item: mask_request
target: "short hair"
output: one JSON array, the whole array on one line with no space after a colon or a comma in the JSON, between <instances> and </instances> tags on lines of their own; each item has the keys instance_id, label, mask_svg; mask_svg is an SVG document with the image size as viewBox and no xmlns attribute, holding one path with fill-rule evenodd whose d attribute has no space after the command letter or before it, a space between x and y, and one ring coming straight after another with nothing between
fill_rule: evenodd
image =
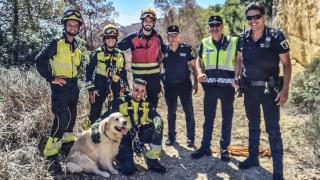
<instances>
[{"instance_id":1,"label":"short hair","mask_svg":"<svg viewBox=\"0 0 320 180\"><path fill-rule=\"evenodd\" d=\"M146 86L147 86L147 82L144 80L140 78L136 78L135 80L134 78L133 85L136 84L140 84Z\"/></svg>"},{"instance_id":2,"label":"short hair","mask_svg":"<svg viewBox=\"0 0 320 180\"><path fill-rule=\"evenodd\" d=\"M248 11L253 10L257 10L262 14L260 15L265 15L265 10L263 6L258 2L251 2L246 8L245 14L246 12L246 15Z\"/></svg>"}]
</instances>

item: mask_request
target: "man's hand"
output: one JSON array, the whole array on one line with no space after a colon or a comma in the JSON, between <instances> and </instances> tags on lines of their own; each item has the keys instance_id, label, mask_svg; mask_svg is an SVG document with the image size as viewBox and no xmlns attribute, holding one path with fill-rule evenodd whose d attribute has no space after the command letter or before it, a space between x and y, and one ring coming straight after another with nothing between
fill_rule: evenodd
<instances>
[{"instance_id":1,"label":"man's hand","mask_svg":"<svg viewBox=\"0 0 320 180\"><path fill-rule=\"evenodd\" d=\"M193 94L197 94L198 90L198 82L196 82L192 85L193 93Z\"/></svg>"},{"instance_id":2,"label":"man's hand","mask_svg":"<svg viewBox=\"0 0 320 180\"><path fill-rule=\"evenodd\" d=\"M99 94L97 90L92 90L94 91L89 91L89 102L92 104L96 103L95 102L96 95L97 96L99 96Z\"/></svg>"},{"instance_id":3,"label":"man's hand","mask_svg":"<svg viewBox=\"0 0 320 180\"><path fill-rule=\"evenodd\" d=\"M206 74L199 74L197 78L198 80L198 82L202 83L206 82L207 78Z\"/></svg>"},{"instance_id":4,"label":"man's hand","mask_svg":"<svg viewBox=\"0 0 320 180\"><path fill-rule=\"evenodd\" d=\"M231 83L232 87L237 90L239 88L238 81L239 80L233 80Z\"/></svg>"},{"instance_id":5,"label":"man's hand","mask_svg":"<svg viewBox=\"0 0 320 180\"><path fill-rule=\"evenodd\" d=\"M277 101L277 105L283 106L287 101L288 99L288 89L282 89L278 94L275 100L276 103Z\"/></svg>"},{"instance_id":6,"label":"man's hand","mask_svg":"<svg viewBox=\"0 0 320 180\"><path fill-rule=\"evenodd\" d=\"M56 78L52 81L50 82L53 84L59 85L62 86L68 83L64 80L65 79L58 77L54 77Z\"/></svg>"}]
</instances>

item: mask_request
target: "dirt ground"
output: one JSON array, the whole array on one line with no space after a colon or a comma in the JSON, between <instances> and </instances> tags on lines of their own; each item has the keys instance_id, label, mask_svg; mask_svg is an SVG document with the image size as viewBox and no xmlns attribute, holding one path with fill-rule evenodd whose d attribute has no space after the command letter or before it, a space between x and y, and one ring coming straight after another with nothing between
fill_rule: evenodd
<instances>
[{"instance_id":1,"label":"dirt ground","mask_svg":"<svg viewBox=\"0 0 320 180\"><path fill-rule=\"evenodd\" d=\"M162 175L147 170L147 168L143 158L135 157L135 162L139 171L130 176L119 175L110 177L112 179L139 179L143 180L171 179L183 180L194 179L204 180L209 179L266 179L272 179L272 158L260 157L261 166L245 170L239 170L237 167L238 162L244 160L246 157L232 156L231 161L228 163L221 161L218 154L213 154L212 158L206 156L197 160L193 160L190 155L194 150L200 146L203 131L202 128L204 122L203 109L203 90L199 87L199 93L194 96L193 101L196 124L195 148L188 148L186 144L186 131L184 114L180 103L178 103L177 118L177 142L172 146L165 146L164 143L167 138L167 107L162 96L160 100L158 110L164 120L165 124L163 143L163 151L161 157L161 163L166 166L167 172ZM312 152L311 145L306 143L303 138L303 131L301 130L308 117L305 115L298 114L296 110L288 104L281 109L281 129L284 146L284 171L285 179L320 179L320 168L314 165L316 160ZM236 98L234 105L235 109L234 113L231 144L247 147L248 143L248 125L246 116L244 111L243 98ZM218 148L221 129L221 123L222 119L220 105L219 103L215 120L214 131L214 135L212 141L212 148ZM102 177L85 174L80 175L56 177L58 179L102 179ZM264 120L261 121L261 147L268 148L268 138L264 124ZM297 64L294 63L294 74L301 72L302 68Z\"/></svg>"}]
</instances>

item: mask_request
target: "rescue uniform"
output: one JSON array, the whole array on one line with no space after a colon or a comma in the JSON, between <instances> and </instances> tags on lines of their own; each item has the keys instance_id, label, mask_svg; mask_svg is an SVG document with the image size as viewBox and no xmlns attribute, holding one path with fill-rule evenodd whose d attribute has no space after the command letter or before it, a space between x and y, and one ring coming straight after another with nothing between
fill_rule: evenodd
<instances>
[{"instance_id":1,"label":"rescue uniform","mask_svg":"<svg viewBox=\"0 0 320 180\"><path fill-rule=\"evenodd\" d=\"M168 121L168 137L171 141L175 141L176 131L176 119L177 101L178 96L179 98L185 113L187 130L187 138L192 141L194 141L195 131L195 124L193 108L192 99L192 83L190 77L191 73L189 69L188 62L195 59L193 55L191 45L184 43L180 43L175 52L171 50L169 45L165 46L163 62L165 72L164 73L164 78L163 82L164 86L166 103L168 107L168 113L167 117Z\"/></svg>"},{"instance_id":2,"label":"rescue uniform","mask_svg":"<svg viewBox=\"0 0 320 180\"><path fill-rule=\"evenodd\" d=\"M236 55L237 39L236 37L231 37L223 35L219 42L215 42L211 36L204 39L200 45L199 55L201 58L204 64L205 73L207 77L207 81L202 84L203 88L205 92L204 97L204 111L205 121L203 127L203 136L200 150L211 152L210 148L211 144L214 122L215 117L216 113L217 102L219 98L221 103L222 117L222 129L221 127L222 134L220 140L220 148L225 151L230 144L233 113L234 107L233 109L234 95L234 88L230 85L234 78L235 60Z\"/></svg>"},{"instance_id":3,"label":"rescue uniform","mask_svg":"<svg viewBox=\"0 0 320 180\"><path fill-rule=\"evenodd\" d=\"M130 123L132 127L129 131L127 135L123 136L120 144L119 151L117 158L120 164L120 171L126 174L130 174L136 170L133 159L134 147L133 142L135 139L135 135L137 134L142 144L148 143L151 149L147 151L146 154L147 159L157 160L160 156L163 133L163 123L159 115L155 110L154 106L144 99L139 102L132 100L130 96L122 96L114 101L111 108L110 112L105 113L102 117L106 117L110 114L114 112L120 112L126 118L128 123ZM155 127L155 121L161 121L161 127Z\"/></svg>"},{"instance_id":4,"label":"rescue uniform","mask_svg":"<svg viewBox=\"0 0 320 180\"><path fill-rule=\"evenodd\" d=\"M149 102L157 107L158 102L159 98L158 95L161 91L160 76L160 62L159 62L161 54L161 50L164 46L163 41L160 35L153 29L151 35L147 36L143 34L142 29L141 31L130 34L119 42L117 45L120 50L124 51L130 49L132 54L131 67L134 79L136 78L140 78L147 81L147 98Z\"/></svg>"},{"instance_id":5,"label":"rescue uniform","mask_svg":"<svg viewBox=\"0 0 320 180\"><path fill-rule=\"evenodd\" d=\"M50 83L52 104L52 111L55 116L50 136L45 147L44 154L47 157L53 156L58 154L62 145L62 144L73 143L75 139L75 137L72 132L76 120L78 99L79 95L79 89L77 83L77 78L79 66L80 66L81 52L75 39L71 44L67 41L65 32L61 37L55 37L42 49L36 57L36 67L41 76L45 78ZM67 83L62 86L51 83L55 77L62 77Z\"/></svg>"},{"instance_id":6,"label":"rescue uniform","mask_svg":"<svg viewBox=\"0 0 320 180\"><path fill-rule=\"evenodd\" d=\"M244 92L244 101L246 113L249 123L249 158L256 159L258 158L260 135L260 124L261 120L260 115L261 111L259 106L262 106L265 122L266 130L269 136L269 141L272 154L274 174L283 174L283 145L280 130L280 126L279 122L280 118L280 111L279 107L275 101L278 91L282 89L277 85L279 81L279 54L286 53L290 50L289 49L287 42L282 32L280 31L266 26L262 37L258 41L254 42L251 36L251 30L242 33L239 42L238 51L242 52L243 62L243 73L241 79Z\"/></svg>"},{"instance_id":7,"label":"rescue uniform","mask_svg":"<svg viewBox=\"0 0 320 180\"><path fill-rule=\"evenodd\" d=\"M127 72L125 68L125 58L123 53L119 49L115 48L110 52L105 45L101 47L96 49L92 54L90 58L90 63L86 67L86 84L87 84L86 88L90 91L97 90L99 94L96 98L95 103L91 104L91 106L89 118L92 124L101 116L102 106L107 96L111 93L109 88L111 85L111 89L114 99L119 98L120 94L121 87L125 87L128 85L127 76ZM113 80L114 76L121 77L118 81ZM95 70L95 74L94 79L92 78Z\"/></svg>"}]
</instances>

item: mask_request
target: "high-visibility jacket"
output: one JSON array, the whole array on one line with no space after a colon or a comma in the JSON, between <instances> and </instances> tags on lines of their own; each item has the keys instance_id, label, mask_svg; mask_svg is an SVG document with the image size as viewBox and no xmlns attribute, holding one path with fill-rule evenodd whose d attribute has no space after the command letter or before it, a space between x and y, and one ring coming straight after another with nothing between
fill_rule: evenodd
<instances>
[{"instance_id":1,"label":"high-visibility jacket","mask_svg":"<svg viewBox=\"0 0 320 180\"><path fill-rule=\"evenodd\" d=\"M36 57L36 62L37 68L39 72L47 81L51 82L57 76L65 78L72 78L77 77L78 73L78 69L80 65L81 59L81 52L75 39L71 44L66 40L66 36L64 33L63 36L54 38L50 41L46 47L44 47ZM50 66L52 68L49 68L49 64Z\"/></svg>"},{"instance_id":2,"label":"high-visibility jacket","mask_svg":"<svg viewBox=\"0 0 320 180\"><path fill-rule=\"evenodd\" d=\"M87 84L86 88L89 89L94 88L95 86L93 82L93 74L95 69L96 76L95 83L97 83L96 81L98 76L102 76L104 78L100 78L101 81L105 81L100 83L101 84L106 84L106 87L111 81L112 75L116 75L120 76L122 82L126 85L128 84L127 81L127 75L125 67L125 58L123 53L119 49L115 48L111 51L108 51L105 46L98 48L93 52L89 63L86 67L86 84ZM104 82L107 81L109 82Z\"/></svg>"},{"instance_id":3,"label":"high-visibility jacket","mask_svg":"<svg viewBox=\"0 0 320 180\"><path fill-rule=\"evenodd\" d=\"M153 123L153 119L156 117L160 117L160 115L156 112L154 107L145 99L141 100L141 102L137 102L131 99L131 97L127 96L123 96L114 100L114 101L112 105L110 113L115 112L119 112L124 115L125 118L127 119L128 123L132 123L131 122L130 116L128 110L132 108L134 113L133 114L135 124L139 126L143 124L152 123ZM142 114L139 121L139 111L143 112L142 113ZM128 102L129 102L129 100L131 102L131 108Z\"/></svg>"},{"instance_id":4,"label":"high-visibility jacket","mask_svg":"<svg viewBox=\"0 0 320 180\"><path fill-rule=\"evenodd\" d=\"M223 36L222 46L219 50L214 44L211 36L202 40L202 48L203 46L202 55L202 59L204 64L205 72L208 78L206 83L211 84L215 84L224 86L225 85L230 85L230 84L234 78L235 64L236 51L237 45L237 38L235 37Z\"/></svg>"}]
</instances>

